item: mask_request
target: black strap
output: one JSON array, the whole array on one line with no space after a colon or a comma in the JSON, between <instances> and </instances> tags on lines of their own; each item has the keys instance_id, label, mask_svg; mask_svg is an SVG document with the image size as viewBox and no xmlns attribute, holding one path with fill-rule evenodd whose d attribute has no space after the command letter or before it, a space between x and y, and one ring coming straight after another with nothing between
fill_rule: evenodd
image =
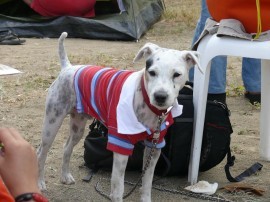
<instances>
[{"instance_id":1,"label":"black strap","mask_svg":"<svg viewBox=\"0 0 270 202\"><path fill-rule=\"evenodd\" d=\"M93 131L97 124L97 119L94 118L92 122L89 126L90 131Z\"/></svg>"},{"instance_id":2,"label":"black strap","mask_svg":"<svg viewBox=\"0 0 270 202\"><path fill-rule=\"evenodd\" d=\"M229 169L234 165L235 158L236 157L231 155L231 151L229 147L229 150L227 154L227 164L225 166L225 171L227 179L231 182L238 182L242 181L245 177L251 176L253 174L257 172L257 171L262 169L263 165L259 163L258 162L254 164L249 168L247 169L242 173L236 177L232 177L232 176Z\"/></svg>"},{"instance_id":3,"label":"black strap","mask_svg":"<svg viewBox=\"0 0 270 202\"><path fill-rule=\"evenodd\" d=\"M162 156L166 164L166 169L164 171L161 176L163 177L167 176L171 168L171 162L166 155L162 152L161 151L161 156Z\"/></svg>"}]
</instances>

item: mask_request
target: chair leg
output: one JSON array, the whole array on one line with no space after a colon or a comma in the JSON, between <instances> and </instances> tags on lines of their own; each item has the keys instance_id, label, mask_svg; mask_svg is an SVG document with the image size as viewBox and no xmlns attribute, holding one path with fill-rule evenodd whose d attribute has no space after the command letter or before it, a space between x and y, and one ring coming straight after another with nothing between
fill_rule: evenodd
<instances>
[{"instance_id":1,"label":"chair leg","mask_svg":"<svg viewBox=\"0 0 270 202\"><path fill-rule=\"evenodd\" d=\"M194 107L194 129L192 142L190 159L189 168L188 180L192 185L196 183L198 178L199 166L201 149L203 134L204 124L206 105L209 81L210 69L210 62L206 68L201 67L205 70L204 75L200 72L199 72L198 68L195 68L194 81L193 101Z\"/></svg>"},{"instance_id":2,"label":"chair leg","mask_svg":"<svg viewBox=\"0 0 270 202\"><path fill-rule=\"evenodd\" d=\"M260 124L260 155L263 160L265 160L270 161L270 106L269 108L270 100L270 91L269 93L270 85L270 60L262 60L261 67L262 65L261 75L262 73L261 80L261 84L262 82L261 89L261 103Z\"/></svg>"}]
</instances>

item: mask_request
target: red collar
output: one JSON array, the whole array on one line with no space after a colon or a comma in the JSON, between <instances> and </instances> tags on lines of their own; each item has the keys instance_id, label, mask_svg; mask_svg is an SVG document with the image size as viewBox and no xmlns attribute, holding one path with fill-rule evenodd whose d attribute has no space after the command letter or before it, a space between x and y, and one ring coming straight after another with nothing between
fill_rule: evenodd
<instances>
[{"instance_id":1,"label":"red collar","mask_svg":"<svg viewBox=\"0 0 270 202\"><path fill-rule=\"evenodd\" d=\"M145 102L152 112L159 116L160 116L166 113L168 111L166 110L160 110L151 104L147 93L145 88L144 81L144 77L142 76L141 82L141 86L143 97L143 98Z\"/></svg>"}]
</instances>

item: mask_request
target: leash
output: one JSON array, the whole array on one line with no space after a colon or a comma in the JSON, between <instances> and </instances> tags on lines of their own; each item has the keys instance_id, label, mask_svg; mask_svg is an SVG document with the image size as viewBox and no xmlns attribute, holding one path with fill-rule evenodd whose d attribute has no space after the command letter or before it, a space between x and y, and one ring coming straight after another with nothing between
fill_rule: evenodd
<instances>
[{"instance_id":1,"label":"leash","mask_svg":"<svg viewBox=\"0 0 270 202\"><path fill-rule=\"evenodd\" d=\"M132 183L133 187L123 196L123 199L125 199L131 195L137 187L140 184L141 180L145 174L145 173L149 166L154 152L156 149L157 144L160 136L160 129L161 125L165 118L172 108L171 106L167 111L166 113L162 113L162 115L160 116L158 116L158 123L155 131L154 132L152 140L152 144L151 149L145 163L140 177L137 181L136 183ZM107 194L100 189L99 188L99 181L98 181L95 186L95 190L102 196L109 200L111 200L108 194ZM127 183L126 180L125 183ZM131 184L130 182L129 184Z\"/></svg>"},{"instance_id":2,"label":"leash","mask_svg":"<svg viewBox=\"0 0 270 202\"><path fill-rule=\"evenodd\" d=\"M160 133L160 129L161 125L165 118L172 108L171 106L167 111L166 113L162 113L162 115L158 116L158 123L155 131L154 132L152 142L152 146L146 161L143 168L140 178L135 183L127 181L124 181L125 185L126 184L134 186L123 196L123 200L129 197L141 183L140 182L149 166L154 152L156 148L159 139ZM161 186L152 186L152 188L162 192L165 192L175 194L179 194L194 198L211 201L226 202L233 202L221 196L215 195L209 195L197 193L195 193L182 189L184 190L167 189ZM109 200L111 200L109 195L103 191L100 187L100 181L105 178L100 178L96 184L95 189L100 195ZM104 179L108 181L111 179ZM155 181L157 180L153 180L153 182Z\"/></svg>"},{"instance_id":3,"label":"leash","mask_svg":"<svg viewBox=\"0 0 270 202\"><path fill-rule=\"evenodd\" d=\"M225 198L225 197L217 195L209 195L197 193L192 193L194 192L187 191L182 188L181 189L183 190L170 189L164 188L164 186L153 185L152 188L159 191L174 194L183 195L188 197L200 199L209 201L224 202L234 202L230 200ZM110 181L110 179L106 178L100 178L96 184L95 186L95 190L101 195L110 201L111 200L109 196L100 188L101 184L100 186L102 180ZM129 181L126 181L123 183L134 186L138 183L134 183ZM140 183L139 185L141 185Z\"/></svg>"},{"instance_id":4,"label":"leash","mask_svg":"<svg viewBox=\"0 0 270 202\"><path fill-rule=\"evenodd\" d=\"M125 199L131 195L140 183L148 168L150 164L153 154L156 149L160 136L160 129L162 124L166 117L169 113L173 107L173 106L170 107L166 110L160 110L155 107L156 106L151 105L150 101L145 88L144 82L144 78L142 76L141 81L142 94L145 102L151 111L157 115L158 119L158 123L156 128L153 134L153 137L151 142L152 144L151 149L145 163L143 167L142 172L140 177L130 190L130 191L126 193L123 197L123 199ZM107 199L110 200L110 199L109 195L105 193L98 188L98 182L95 187L96 191L101 195Z\"/></svg>"}]
</instances>

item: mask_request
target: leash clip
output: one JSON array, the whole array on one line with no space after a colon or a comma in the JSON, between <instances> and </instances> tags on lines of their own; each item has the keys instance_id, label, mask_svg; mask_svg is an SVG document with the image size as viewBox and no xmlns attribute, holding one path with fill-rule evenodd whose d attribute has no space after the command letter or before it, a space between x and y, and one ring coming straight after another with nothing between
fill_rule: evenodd
<instances>
[{"instance_id":1,"label":"leash clip","mask_svg":"<svg viewBox=\"0 0 270 202\"><path fill-rule=\"evenodd\" d=\"M169 107L165 113L162 113L162 115L158 116L158 124L155 131L154 132L152 139L152 143L155 149L156 147L156 146L159 140L160 136L160 130L162 123L163 122L165 118L171 110L174 107L172 106L170 107Z\"/></svg>"},{"instance_id":2,"label":"leash clip","mask_svg":"<svg viewBox=\"0 0 270 202\"><path fill-rule=\"evenodd\" d=\"M155 143L153 142L158 142L160 135L160 131L155 131L153 135L152 142Z\"/></svg>"}]
</instances>

